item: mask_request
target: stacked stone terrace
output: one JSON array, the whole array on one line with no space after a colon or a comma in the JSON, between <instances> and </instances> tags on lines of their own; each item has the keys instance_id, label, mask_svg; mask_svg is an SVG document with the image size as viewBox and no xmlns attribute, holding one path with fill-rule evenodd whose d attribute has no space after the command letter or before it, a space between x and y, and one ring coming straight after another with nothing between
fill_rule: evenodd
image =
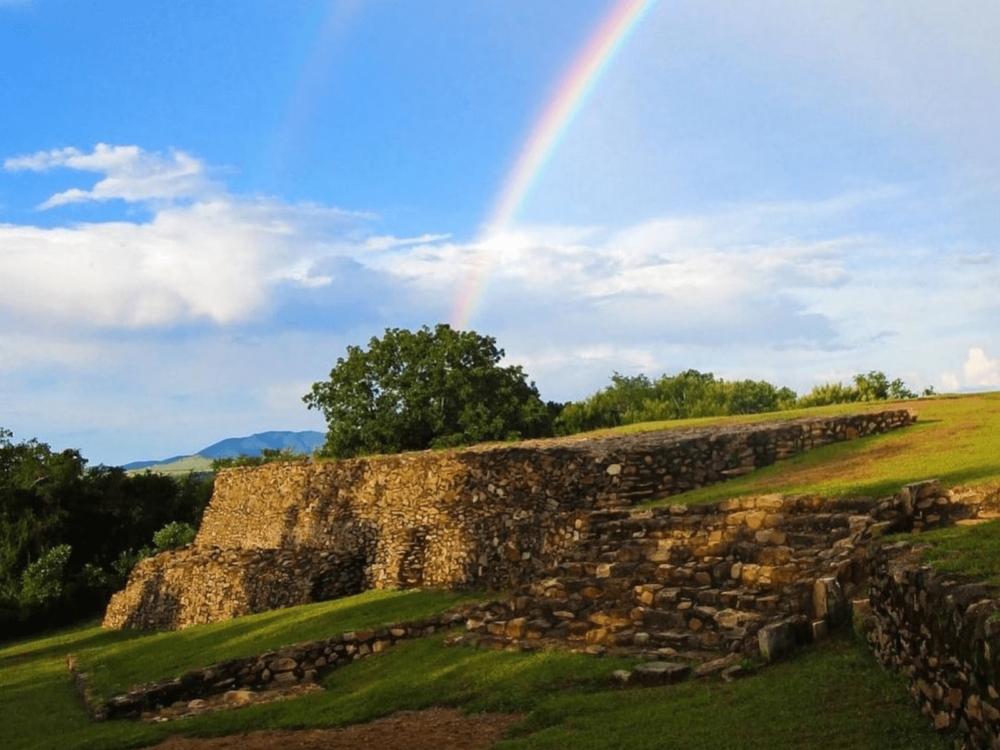
<instances>
[{"instance_id":1,"label":"stacked stone terrace","mask_svg":"<svg viewBox=\"0 0 1000 750\"><path fill-rule=\"evenodd\" d=\"M486 586L501 590L545 580L559 563L575 564L601 582L597 590L631 581L628 565L644 566L654 575L641 581L640 605L657 612L656 603L676 594L683 605L687 572L721 594L731 589L724 576L760 587L796 589L789 576L799 547L787 540L818 532L842 533L841 520L806 530L785 519L784 501L757 499L753 507L732 511L692 511L661 509L649 512L650 529L631 528L636 519L625 509L642 501L665 497L733 477L818 446L903 427L915 421L915 413L905 409L821 418L594 438L577 438L328 462L298 462L222 471L194 546L146 560L134 569L126 589L113 597L103 623L109 627L175 628L381 588ZM707 607L728 610L727 599L695 600L690 605L703 607L697 619L707 625ZM789 593L769 601L764 593L760 606L782 606ZM617 534L644 534L613 549ZM552 611L576 636L583 627ZM705 521L713 513L740 521ZM678 532L696 541L674 544ZM686 567L688 559L703 559L695 568ZM707 522L704 534L693 529Z\"/></svg>"},{"instance_id":2,"label":"stacked stone terrace","mask_svg":"<svg viewBox=\"0 0 1000 750\"><path fill-rule=\"evenodd\" d=\"M522 587L511 600L511 615L474 628L499 644L532 647L557 640L593 653L618 648L657 651L663 656L678 652L719 651L756 654L759 630L767 624L796 617L806 629L823 629L846 616L846 603L865 576L864 543L875 529L912 526L913 517L901 495L879 501L870 499L830 500L815 496L770 496L742 498L711 504L597 512L590 516L587 541L550 569L551 576Z\"/></svg>"}]
</instances>

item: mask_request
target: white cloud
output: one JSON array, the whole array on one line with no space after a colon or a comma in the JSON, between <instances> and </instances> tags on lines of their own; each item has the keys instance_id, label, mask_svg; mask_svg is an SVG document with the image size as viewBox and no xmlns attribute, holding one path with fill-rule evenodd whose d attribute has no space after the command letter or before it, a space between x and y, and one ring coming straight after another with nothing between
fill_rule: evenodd
<instances>
[{"instance_id":1,"label":"white cloud","mask_svg":"<svg viewBox=\"0 0 1000 750\"><path fill-rule=\"evenodd\" d=\"M974 347L969 350L968 357L963 366L965 384L969 386L980 387L1000 386L1000 359L989 359L982 348Z\"/></svg>"},{"instance_id":2,"label":"white cloud","mask_svg":"<svg viewBox=\"0 0 1000 750\"><path fill-rule=\"evenodd\" d=\"M450 239L451 235L447 234L425 234L419 236L410 238L400 238L392 236L375 236L367 238L364 242L364 246L373 250L387 250L393 248L440 242Z\"/></svg>"},{"instance_id":3,"label":"white cloud","mask_svg":"<svg viewBox=\"0 0 1000 750\"><path fill-rule=\"evenodd\" d=\"M66 204L119 199L129 202L162 201L203 196L211 187L201 162L185 152L173 150L166 154L147 152L136 146L112 146L101 143L89 154L72 147L5 159L4 167L8 171L45 171L60 167L106 175L90 190L70 189L54 195L40 205L41 210Z\"/></svg>"},{"instance_id":4,"label":"white cloud","mask_svg":"<svg viewBox=\"0 0 1000 750\"><path fill-rule=\"evenodd\" d=\"M104 153L48 152L8 161L10 171L70 165L125 175L134 164L141 177L110 192L135 196L152 214L143 222L122 220L55 226L0 224L0 391L6 394L4 410L55 442L57 430L85 432L89 423L114 424L134 433L143 424L169 424L176 434L191 435L193 444L164 449L164 455L261 426L316 424L299 402L311 379L322 378L347 345L362 343L386 326L412 327L448 319L453 302L464 288L479 305L470 327L496 337L511 362L523 364L548 399L580 398L606 384L611 372L659 374L692 367L728 378L763 378L804 391L827 374L880 369L918 390L931 382L926 363L948 358L961 363L971 341L988 342L997 325L997 263L979 250L942 252L896 239L839 230L857 210L890 213L908 197L891 187L808 202L750 202L714 212L680 213L622 226L523 226L466 243L441 234L365 236L367 216L320 206L233 195L221 187L180 189L176 180L155 178L180 172L175 156L109 148ZM1000 374L986 347L971 352L956 388L990 385ZM110 455L115 460L148 457L123 444ZM204 176L206 168L198 162L185 173ZM182 326L200 320L215 326Z\"/></svg>"},{"instance_id":5,"label":"white cloud","mask_svg":"<svg viewBox=\"0 0 1000 750\"><path fill-rule=\"evenodd\" d=\"M70 148L6 160L6 170L45 170L56 166L105 174L91 191L67 191L56 194L42 205L51 206L73 201L118 199L150 205L154 214L148 222L110 221L51 227L0 223L0 308L37 320L62 320L74 325L134 328L202 319L224 324L247 319L267 304L272 286L285 281L311 288L331 283L331 277L312 273L315 262L340 251L331 243L364 216L310 204L287 204L273 198L246 199L209 186L202 162L177 150L165 155L136 148L99 145L91 154Z\"/></svg>"}]
</instances>

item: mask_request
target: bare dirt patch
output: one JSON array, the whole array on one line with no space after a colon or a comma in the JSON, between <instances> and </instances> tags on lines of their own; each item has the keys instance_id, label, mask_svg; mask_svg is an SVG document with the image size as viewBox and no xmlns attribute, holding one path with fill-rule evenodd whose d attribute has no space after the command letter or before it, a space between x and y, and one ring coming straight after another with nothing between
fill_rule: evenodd
<instances>
[{"instance_id":1,"label":"bare dirt patch","mask_svg":"<svg viewBox=\"0 0 1000 750\"><path fill-rule=\"evenodd\" d=\"M434 708L421 711L400 711L388 717L366 724L334 729L270 730L212 738L194 738L175 735L148 750L256 750L485 750L499 741L510 726L522 720L524 715L487 713L466 715L457 709Z\"/></svg>"}]
</instances>

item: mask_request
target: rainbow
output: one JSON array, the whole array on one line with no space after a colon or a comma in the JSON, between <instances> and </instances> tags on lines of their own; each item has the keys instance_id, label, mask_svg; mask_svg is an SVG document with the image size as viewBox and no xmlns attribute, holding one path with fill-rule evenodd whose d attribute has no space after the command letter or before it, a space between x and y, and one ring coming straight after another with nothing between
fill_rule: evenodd
<instances>
[{"instance_id":1,"label":"rainbow","mask_svg":"<svg viewBox=\"0 0 1000 750\"><path fill-rule=\"evenodd\" d=\"M481 240L479 256L460 292L452 318L454 328L465 328L481 300L495 248L490 248L488 238L497 236L508 228L574 120L621 48L640 21L658 0L618 0L575 59L573 64L535 124L504 184L485 229L487 239Z\"/></svg>"}]
</instances>

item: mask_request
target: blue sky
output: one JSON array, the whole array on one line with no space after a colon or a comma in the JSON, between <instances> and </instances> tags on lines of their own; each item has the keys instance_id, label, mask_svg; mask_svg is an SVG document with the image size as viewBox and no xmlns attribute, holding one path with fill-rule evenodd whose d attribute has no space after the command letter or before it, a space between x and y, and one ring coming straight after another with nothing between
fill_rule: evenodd
<instances>
[{"instance_id":1,"label":"blue sky","mask_svg":"<svg viewBox=\"0 0 1000 750\"><path fill-rule=\"evenodd\" d=\"M940 392L1000 387L997 241L1000 236L1000 7L990 1L755 0L746 3L654 2L616 54L550 155L510 225L485 227L533 127L581 51L616 3L608 0L362 0L274 2L0 0L0 425L59 447L78 447L91 462L119 463L194 451L224 437L274 429L324 429L320 415L306 410L300 398L346 351L389 328L450 321L471 269L484 262L489 271L469 327L496 337L511 362L522 364L548 400L578 399L606 384L612 372L657 375L694 367L727 378L764 378L799 390L873 369Z\"/></svg>"}]
</instances>

